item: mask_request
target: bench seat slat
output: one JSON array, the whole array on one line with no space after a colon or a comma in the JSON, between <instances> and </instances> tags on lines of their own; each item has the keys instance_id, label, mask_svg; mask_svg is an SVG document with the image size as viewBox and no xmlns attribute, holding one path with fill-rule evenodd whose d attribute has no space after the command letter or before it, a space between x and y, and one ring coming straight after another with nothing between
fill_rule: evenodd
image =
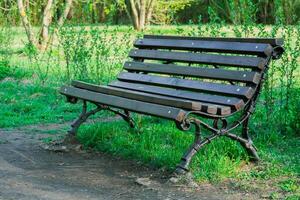
<instances>
[{"instance_id":1,"label":"bench seat slat","mask_svg":"<svg viewBox=\"0 0 300 200\"><path fill-rule=\"evenodd\" d=\"M172 64L160 64L140 62L127 62L123 65L125 70L132 71L163 74L178 75L193 77L205 78L219 80L237 81L242 82L249 83L253 83L257 84L261 78L260 74L256 72L244 71L239 71L219 69L208 68L196 67L181 66Z\"/></svg>"},{"instance_id":2,"label":"bench seat slat","mask_svg":"<svg viewBox=\"0 0 300 200\"><path fill-rule=\"evenodd\" d=\"M182 79L178 78L167 77L148 75L138 74L134 73L123 72L119 74L118 79L124 81L140 83L147 84L174 88L191 90L201 92L205 92L238 97L249 99L252 97L254 90L250 87L239 86L233 85L229 85L217 83L203 82L199 81Z\"/></svg>"},{"instance_id":3,"label":"bench seat slat","mask_svg":"<svg viewBox=\"0 0 300 200\"><path fill-rule=\"evenodd\" d=\"M92 84L88 84L80 81L73 81L72 86L83 89L86 89L91 91L103 93L105 94L118 96L122 97L136 100L146 102L181 108L185 110L196 110L212 114L227 115L232 113L230 107L218 105L214 105L197 101L188 100L181 98L177 98L160 95L148 93L125 89L107 86L101 86Z\"/></svg>"},{"instance_id":4,"label":"bench seat slat","mask_svg":"<svg viewBox=\"0 0 300 200\"><path fill-rule=\"evenodd\" d=\"M138 48L145 49L165 49L180 50L199 51L212 52L227 53L242 54L246 54L264 56L270 56L272 52L272 47L270 44L258 43L237 42L233 41L214 41L198 40L176 39L170 39L172 38L164 39L159 39L157 38L153 39L149 38L140 39L136 40L134 46Z\"/></svg>"},{"instance_id":5,"label":"bench seat slat","mask_svg":"<svg viewBox=\"0 0 300 200\"><path fill-rule=\"evenodd\" d=\"M114 81L109 84L109 86L128 89L133 90L145 92L149 93L162 95L179 98L190 100L198 101L213 104L218 104L222 105L229 106L235 111L240 109L244 106L244 102L242 99L231 97L222 96L216 95L206 94L182 90L170 88L161 87L135 83L116 81Z\"/></svg>"},{"instance_id":6,"label":"bench seat slat","mask_svg":"<svg viewBox=\"0 0 300 200\"><path fill-rule=\"evenodd\" d=\"M145 59L165 61L174 62L196 63L205 64L216 65L231 66L251 68L258 69L263 69L265 64L265 59L257 57L243 56L239 56L208 54L201 53L181 52L174 52L166 51L152 50L136 49L132 49L129 54L130 57L134 59Z\"/></svg>"},{"instance_id":7,"label":"bench seat slat","mask_svg":"<svg viewBox=\"0 0 300 200\"><path fill-rule=\"evenodd\" d=\"M63 86L60 91L60 93L69 96L89 101L96 103L107 105L140 113L145 114L156 116L168 119L171 119L179 121L181 120L180 118L184 115L185 111L181 109L168 106L166 106L150 103L133 100L116 96L109 95L95 92L73 87Z\"/></svg>"}]
</instances>

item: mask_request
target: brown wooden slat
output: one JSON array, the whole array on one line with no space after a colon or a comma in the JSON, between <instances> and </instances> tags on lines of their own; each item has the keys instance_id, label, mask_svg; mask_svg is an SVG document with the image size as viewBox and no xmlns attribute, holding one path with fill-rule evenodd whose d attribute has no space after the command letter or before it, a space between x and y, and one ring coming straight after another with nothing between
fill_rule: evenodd
<instances>
[{"instance_id":1,"label":"brown wooden slat","mask_svg":"<svg viewBox=\"0 0 300 200\"><path fill-rule=\"evenodd\" d=\"M124 69L132 71L163 74L178 75L193 77L205 78L219 80L237 81L242 82L249 83L253 83L257 84L260 80L261 75L257 72L243 71L239 71L219 69L196 67L181 66L172 64L158 64L154 63L134 62L125 62Z\"/></svg>"},{"instance_id":2,"label":"brown wooden slat","mask_svg":"<svg viewBox=\"0 0 300 200\"><path fill-rule=\"evenodd\" d=\"M159 95L131 90L124 89L113 87L105 86L101 86L93 84L90 84L79 81L73 81L72 84L75 87L101 93L118 96L122 97L141 101L169 106L180 108L187 110L196 110L209 113L210 114L216 114L227 115L232 113L230 107L223 106L219 105L215 105L204 103L188 100L181 98L176 98Z\"/></svg>"},{"instance_id":3,"label":"brown wooden slat","mask_svg":"<svg viewBox=\"0 0 300 200\"><path fill-rule=\"evenodd\" d=\"M224 41L237 42L256 43L264 43L269 44L273 46L280 46L284 43L282 38L242 38L224 37L193 37L181 36L163 35L144 35L144 38L151 39L174 39L193 40L197 40L216 41Z\"/></svg>"},{"instance_id":4,"label":"brown wooden slat","mask_svg":"<svg viewBox=\"0 0 300 200\"><path fill-rule=\"evenodd\" d=\"M63 86L60 91L61 94L68 96L79 98L84 100L111 106L118 108L125 109L131 111L160 117L180 121L185 112L184 110L177 108L155 104L144 102L129 99L116 96L108 95L90 91L83 89L73 87Z\"/></svg>"},{"instance_id":5,"label":"brown wooden slat","mask_svg":"<svg viewBox=\"0 0 300 200\"><path fill-rule=\"evenodd\" d=\"M211 54L196 53L186 52L172 52L168 51L150 50L132 49L129 54L130 57L136 59L143 59L158 60L174 62L198 63L214 65L232 66L243 67L258 69L263 69L265 65L265 59L257 57L239 56L231 56Z\"/></svg>"},{"instance_id":6,"label":"brown wooden slat","mask_svg":"<svg viewBox=\"0 0 300 200\"><path fill-rule=\"evenodd\" d=\"M204 82L192 80L188 80L176 78L167 77L163 77L151 75L147 75L131 73L123 72L119 74L118 79L120 80L134 82L147 84L151 85L155 85L175 88L186 89L190 90L206 92L232 96L244 98L248 99L252 97L253 93L253 89L251 87L247 87L231 85L222 84L216 83Z\"/></svg>"},{"instance_id":7,"label":"brown wooden slat","mask_svg":"<svg viewBox=\"0 0 300 200\"><path fill-rule=\"evenodd\" d=\"M206 94L195 92L189 91L170 88L161 87L135 83L117 81L113 81L108 85L110 86L132 90L140 91L149 93L162 95L179 98L190 100L198 101L206 103L223 105L228 106L230 106L234 111L241 109L244 105L244 101L241 99L233 97L229 97L216 95Z\"/></svg>"},{"instance_id":8,"label":"brown wooden slat","mask_svg":"<svg viewBox=\"0 0 300 200\"><path fill-rule=\"evenodd\" d=\"M271 56L273 48L270 44L260 43L249 43L245 42L227 41L216 41L198 40L182 39L162 38L164 39L158 38L146 38L142 39L138 39L134 44L135 47L145 49L164 49L181 50L196 51L215 52L224 53L245 54L263 56Z\"/></svg>"}]
</instances>

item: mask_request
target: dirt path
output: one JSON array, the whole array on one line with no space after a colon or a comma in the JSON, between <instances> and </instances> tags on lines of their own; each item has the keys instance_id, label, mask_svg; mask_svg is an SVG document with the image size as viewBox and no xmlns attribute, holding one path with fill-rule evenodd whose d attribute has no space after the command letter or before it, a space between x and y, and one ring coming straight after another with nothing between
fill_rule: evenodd
<instances>
[{"instance_id":1,"label":"dirt path","mask_svg":"<svg viewBox=\"0 0 300 200\"><path fill-rule=\"evenodd\" d=\"M63 135L64 125L58 126L43 127L35 126L12 130L0 130L0 199L6 200L11 199L36 200L34 199L53 200L102 199L149 199L153 200L160 199L168 200L177 199L254 199L242 193L235 192L207 184L200 185L197 189L183 186L176 186L170 183L167 178L162 176L158 170L153 170L140 166L134 162L98 153L91 153L77 152L73 151L56 153L52 151L48 151L41 147L42 139L50 136L44 132L56 127ZM141 184L136 183L139 178L146 178L146 182Z\"/></svg>"}]
</instances>

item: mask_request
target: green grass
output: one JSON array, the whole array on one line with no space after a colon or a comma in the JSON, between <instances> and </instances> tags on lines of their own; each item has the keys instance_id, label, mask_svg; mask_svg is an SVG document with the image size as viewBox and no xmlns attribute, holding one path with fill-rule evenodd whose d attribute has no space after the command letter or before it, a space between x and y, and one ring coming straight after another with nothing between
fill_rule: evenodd
<instances>
[{"instance_id":1,"label":"green grass","mask_svg":"<svg viewBox=\"0 0 300 200\"><path fill-rule=\"evenodd\" d=\"M281 198L283 194L286 198L300 195L299 180L300 169L299 156L300 149L299 142L299 138L278 135L277 138L272 138L274 133L253 132L255 145L259 147L259 151L262 161L259 165L250 167L250 169L247 155L238 143L224 138L218 140L214 140L211 144L204 146L193 160L191 167L195 179L199 181L220 182L230 179L234 179L237 183L236 188L248 191L254 191L256 186L267 181L269 185L277 191ZM177 129L173 122L152 117L137 118L138 124L138 131L130 129L125 122L120 121L116 122L108 122L91 125L86 125L81 128L78 135L78 139L84 144L86 148L92 148L96 150L138 161L158 169L162 169L170 172L174 170L184 152L187 150L193 139L192 131L186 132L182 132Z\"/></svg>"},{"instance_id":2,"label":"green grass","mask_svg":"<svg viewBox=\"0 0 300 200\"><path fill-rule=\"evenodd\" d=\"M98 150L115 154L140 161L159 168L164 168L167 170L172 171L178 163L183 153L189 146L193 140L193 134L186 132L182 132L177 129L174 123L156 118L150 117L146 117L139 121L140 130L138 131L129 129L125 122L112 122L102 123L92 126L85 126L80 132L78 137L85 146L94 148ZM234 171L242 164L241 158L246 159L244 152L234 143L225 139L217 140L203 149L199 155L193 161L192 168L197 179L208 179L214 181L233 175ZM237 158L233 161L231 158ZM222 147L221 150L217 148Z\"/></svg>"},{"instance_id":3,"label":"green grass","mask_svg":"<svg viewBox=\"0 0 300 200\"><path fill-rule=\"evenodd\" d=\"M11 78L9 79L5 79L0 82L1 91L0 92L0 108L1 106L0 115L1 115L0 122L0 127L9 127L22 126L31 124L44 123L55 122L60 123L73 118L76 111L78 112L78 109L69 106L68 104L64 103L63 97L59 95L57 89L50 86L43 86L32 83L28 80L19 80Z\"/></svg>"},{"instance_id":4,"label":"green grass","mask_svg":"<svg viewBox=\"0 0 300 200\"><path fill-rule=\"evenodd\" d=\"M180 159L183 153L191 143L193 139L192 131L186 132L179 131L173 123L168 121L152 117L145 117L139 123L139 131L129 129L126 123L121 121L117 122L107 122L93 125L85 126L81 129L78 137L85 146L102 151L124 156L124 157L136 159L159 168L164 167L169 170L173 170ZM193 161L192 168L199 180L202 179L216 180L232 176L236 176L238 171L248 162L246 154L239 144L225 138L221 138L220 140L216 140L202 149L199 154ZM278 135L276 139L272 139L268 140L272 134L262 133L254 133L255 144L259 147L259 153L264 161L271 163L270 168L265 171L257 173L254 170L250 176L266 179L281 173L286 174L299 174L300 170L299 155L300 148L298 144L297 138Z\"/></svg>"}]
</instances>

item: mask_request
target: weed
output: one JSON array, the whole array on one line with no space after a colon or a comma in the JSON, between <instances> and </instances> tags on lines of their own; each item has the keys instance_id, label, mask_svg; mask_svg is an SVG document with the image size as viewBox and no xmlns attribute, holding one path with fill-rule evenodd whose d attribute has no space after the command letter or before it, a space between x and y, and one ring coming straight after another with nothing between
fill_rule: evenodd
<instances>
[{"instance_id":1,"label":"weed","mask_svg":"<svg viewBox=\"0 0 300 200\"><path fill-rule=\"evenodd\" d=\"M300 183L295 180L289 179L287 180L286 180L280 183L280 187L283 191L288 192L295 192L300 189L299 186Z\"/></svg>"}]
</instances>

